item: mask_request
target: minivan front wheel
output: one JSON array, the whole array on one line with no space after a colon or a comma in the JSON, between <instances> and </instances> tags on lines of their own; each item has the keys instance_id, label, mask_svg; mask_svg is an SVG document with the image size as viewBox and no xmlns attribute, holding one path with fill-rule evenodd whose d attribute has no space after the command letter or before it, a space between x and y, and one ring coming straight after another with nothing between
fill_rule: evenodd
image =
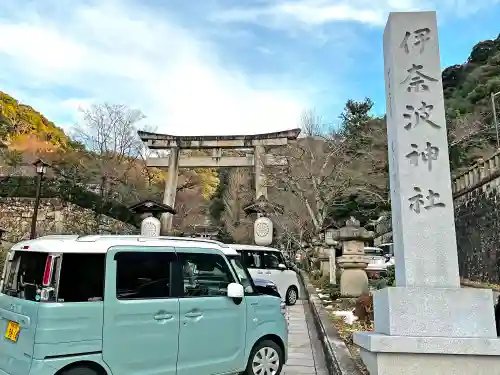
<instances>
[{"instance_id":1,"label":"minivan front wheel","mask_svg":"<svg viewBox=\"0 0 500 375\"><path fill-rule=\"evenodd\" d=\"M295 287L291 287L287 290L286 295L286 304L289 305L295 305L297 301L298 297L298 292L296 288Z\"/></svg>"},{"instance_id":2,"label":"minivan front wheel","mask_svg":"<svg viewBox=\"0 0 500 375\"><path fill-rule=\"evenodd\" d=\"M256 345L253 349L250 356L245 375L280 375L284 362L284 355L282 349L274 342L270 340L263 340Z\"/></svg>"}]
</instances>

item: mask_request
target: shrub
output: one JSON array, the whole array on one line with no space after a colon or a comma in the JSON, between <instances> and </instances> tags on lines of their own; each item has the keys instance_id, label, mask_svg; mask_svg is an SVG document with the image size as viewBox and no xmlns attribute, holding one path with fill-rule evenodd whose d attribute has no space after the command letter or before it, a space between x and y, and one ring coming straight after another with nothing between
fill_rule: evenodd
<instances>
[{"instance_id":1,"label":"shrub","mask_svg":"<svg viewBox=\"0 0 500 375\"><path fill-rule=\"evenodd\" d=\"M341 297L340 288L339 286L330 286L329 291L330 298L334 301L340 298Z\"/></svg>"},{"instance_id":2,"label":"shrub","mask_svg":"<svg viewBox=\"0 0 500 375\"><path fill-rule=\"evenodd\" d=\"M372 294L364 294L359 297L356 300L354 315L357 316L360 322L364 322L368 324L373 321L374 317L373 306L373 298Z\"/></svg>"},{"instance_id":3,"label":"shrub","mask_svg":"<svg viewBox=\"0 0 500 375\"><path fill-rule=\"evenodd\" d=\"M385 277L385 278L387 282L387 286L396 286L395 273L395 266L392 265L387 267L387 273Z\"/></svg>"},{"instance_id":4,"label":"shrub","mask_svg":"<svg viewBox=\"0 0 500 375\"><path fill-rule=\"evenodd\" d=\"M373 280L369 280L369 283L374 289L378 290L383 289L389 286L390 286L387 279L385 278L380 278L382 279Z\"/></svg>"}]
</instances>

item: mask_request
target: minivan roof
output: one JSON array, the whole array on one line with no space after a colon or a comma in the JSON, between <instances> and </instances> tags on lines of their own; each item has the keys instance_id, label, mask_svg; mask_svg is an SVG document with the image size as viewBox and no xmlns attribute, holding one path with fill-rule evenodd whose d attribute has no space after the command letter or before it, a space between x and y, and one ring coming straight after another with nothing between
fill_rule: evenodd
<instances>
[{"instance_id":1,"label":"minivan roof","mask_svg":"<svg viewBox=\"0 0 500 375\"><path fill-rule=\"evenodd\" d=\"M230 244L229 246L234 249L237 250L254 250L259 251L257 250L266 251L279 251L278 249L262 246L253 245L237 244Z\"/></svg>"},{"instance_id":2,"label":"minivan roof","mask_svg":"<svg viewBox=\"0 0 500 375\"><path fill-rule=\"evenodd\" d=\"M227 245L217 241L201 238L175 237L160 236L158 237L147 237L139 235L88 235L84 236L72 235L49 235L30 240L22 241L14 245L11 249L15 251L24 250L31 250L40 252L75 253L106 253L112 246L144 246L159 247L164 246L180 248L196 248L219 249L226 255L239 255L236 251Z\"/></svg>"}]
</instances>

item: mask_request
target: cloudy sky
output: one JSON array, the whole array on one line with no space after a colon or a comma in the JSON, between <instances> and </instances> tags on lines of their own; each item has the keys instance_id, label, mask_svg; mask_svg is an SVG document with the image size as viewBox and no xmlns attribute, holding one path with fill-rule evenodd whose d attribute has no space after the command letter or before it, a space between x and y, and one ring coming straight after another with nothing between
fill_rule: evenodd
<instances>
[{"instance_id":1,"label":"cloudy sky","mask_svg":"<svg viewBox=\"0 0 500 375\"><path fill-rule=\"evenodd\" d=\"M385 108L383 77L382 38L383 28L389 11L416 10L438 10L443 67L465 61L473 45L479 40L496 38L499 32L500 0L94 0L0 0L0 89L33 106L59 125L69 129L78 118L78 107L94 102L111 102L141 109L147 117L147 122L161 131L176 134L219 134L265 132L296 127L302 110L313 109L327 121L335 122L346 100L370 96L376 103L376 112L382 114Z\"/></svg>"}]
</instances>

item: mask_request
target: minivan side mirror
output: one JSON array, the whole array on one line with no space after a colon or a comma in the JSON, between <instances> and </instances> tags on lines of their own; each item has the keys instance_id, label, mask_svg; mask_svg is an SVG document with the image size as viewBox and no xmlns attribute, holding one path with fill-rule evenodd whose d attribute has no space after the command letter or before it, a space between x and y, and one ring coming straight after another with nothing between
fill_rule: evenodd
<instances>
[{"instance_id":1,"label":"minivan side mirror","mask_svg":"<svg viewBox=\"0 0 500 375\"><path fill-rule=\"evenodd\" d=\"M285 264L280 264L282 263L278 264L278 269L282 271L286 270L287 268Z\"/></svg>"},{"instance_id":2,"label":"minivan side mirror","mask_svg":"<svg viewBox=\"0 0 500 375\"><path fill-rule=\"evenodd\" d=\"M238 283L230 283L227 288L227 295L229 298L233 298L236 299L236 298L240 299L244 297L244 289L242 285Z\"/></svg>"}]
</instances>

